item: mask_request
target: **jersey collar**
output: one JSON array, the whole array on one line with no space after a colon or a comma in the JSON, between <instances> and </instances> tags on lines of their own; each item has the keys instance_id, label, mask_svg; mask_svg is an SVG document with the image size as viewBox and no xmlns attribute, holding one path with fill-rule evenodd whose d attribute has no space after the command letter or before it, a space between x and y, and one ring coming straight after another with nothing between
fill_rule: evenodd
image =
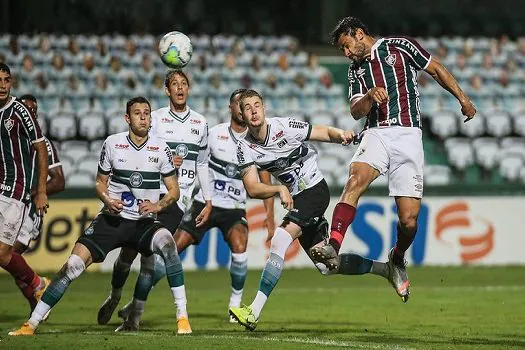
<instances>
[{"instance_id":1,"label":"jersey collar","mask_svg":"<svg viewBox=\"0 0 525 350\"><path fill-rule=\"evenodd\" d=\"M232 130L231 126L228 126L228 130L230 134L230 135L235 142L236 144L238 141L238 140L235 135L235 134ZM244 134L241 135L246 135L247 129Z\"/></svg>"},{"instance_id":2,"label":"jersey collar","mask_svg":"<svg viewBox=\"0 0 525 350\"><path fill-rule=\"evenodd\" d=\"M169 108L169 113L171 117L178 121L182 123L185 122L188 118L190 114L191 110L189 106L187 106L187 113L181 117L175 113L170 109Z\"/></svg>"},{"instance_id":3,"label":"jersey collar","mask_svg":"<svg viewBox=\"0 0 525 350\"><path fill-rule=\"evenodd\" d=\"M138 151L142 149L147 144L149 140L149 135L146 140L143 144L139 146L134 143L129 136L128 134L126 137L129 143L134 149Z\"/></svg>"},{"instance_id":4,"label":"jersey collar","mask_svg":"<svg viewBox=\"0 0 525 350\"><path fill-rule=\"evenodd\" d=\"M382 43L384 40L384 38L380 38L375 42L371 48L371 54L370 59L373 60L374 60L375 56L375 52Z\"/></svg>"}]
</instances>

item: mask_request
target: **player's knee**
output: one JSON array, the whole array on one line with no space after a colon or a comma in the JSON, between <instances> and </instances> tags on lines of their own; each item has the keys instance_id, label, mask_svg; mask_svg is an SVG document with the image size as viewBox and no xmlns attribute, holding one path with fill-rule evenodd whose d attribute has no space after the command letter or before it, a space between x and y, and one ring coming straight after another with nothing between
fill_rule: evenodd
<instances>
[{"instance_id":1,"label":"player's knee","mask_svg":"<svg viewBox=\"0 0 525 350\"><path fill-rule=\"evenodd\" d=\"M68 259L64 267L64 271L67 278L71 281L72 281L77 278L82 274L85 269L85 264L81 257L77 255L73 254L68 258Z\"/></svg>"},{"instance_id":2,"label":"player's knee","mask_svg":"<svg viewBox=\"0 0 525 350\"><path fill-rule=\"evenodd\" d=\"M244 226L241 228L233 228L229 235L229 241L231 249L233 253L243 253L246 251L247 245L247 231L245 227Z\"/></svg>"},{"instance_id":3,"label":"player's knee","mask_svg":"<svg viewBox=\"0 0 525 350\"><path fill-rule=\"evenodd\" d=\"M167 250L176 250L175 242L170 232L166 228L162 228L157 230L153 236L151 246L151 251L157 254L164 255Z\"/></svg>"},{"instance_id":4,"label":"player's knee","mask_svg":"<svg viewBox=\"0 0 525 350\"><path fill-rule=\"evenodd\" d=\"M6 251L1 251L0 249L0 266L5 266L9 264L11 257L11 256L10 252Z\"/></svg>"},{"instance_id":5,"label":"player's knee","mask_svg":"<svg viewBox=\"0 0 525 350\"><path fill-rule=\"evenodd\" d=\"M399 222L402 229L406 232L413 232L416 230L417 226L417 213L414 213L409 211L404 213L399 213Z\"/></svg>"}]
</instances>

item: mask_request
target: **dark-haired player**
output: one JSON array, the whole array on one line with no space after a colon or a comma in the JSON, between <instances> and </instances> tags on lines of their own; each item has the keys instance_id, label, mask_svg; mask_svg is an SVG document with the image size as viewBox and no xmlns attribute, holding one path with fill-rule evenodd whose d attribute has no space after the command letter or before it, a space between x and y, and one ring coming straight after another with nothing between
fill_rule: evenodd
<instances>
[{"instance_id":1,"label":"dark-haired player","mask_svg":"<svg viewBox=\"0 0 525 350\"><path fill-rule=\"evenodd\" d=\"M354 119L367 118L361 143L352 160L349 178L340 200L333 212L329 245L312 248L311 254L316 261L324 263L328 268L336 270L338 266L338 252L348 227L354 219L358 200L371 183L380 175L389 174L389 195L395 198L398 211L397 242L388 255L390 273L389 280L405 303L409 296L409 281L403 256L414 240L423 191L423 176L424 156L422 140L420 102L416 72L424 70L457 99L466 122L474 117L476 110L470 99L464 93L453 76L414 39L402 36L392 36L380 38L373 37L365 25L356 17L346 17L339 22L331 34L332 44L352 61L348 72L350 112Z\"/></svg>"}]
</instances>

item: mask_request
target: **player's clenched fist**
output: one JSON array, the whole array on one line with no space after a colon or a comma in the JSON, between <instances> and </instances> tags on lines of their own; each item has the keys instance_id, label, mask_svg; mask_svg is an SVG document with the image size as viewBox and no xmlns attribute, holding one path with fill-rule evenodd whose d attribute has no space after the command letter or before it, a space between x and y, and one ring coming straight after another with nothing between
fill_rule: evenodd
<instances>
[{"instance_id":1,"label":"player's clenched fist","mask_svg":"<svg viewBox=\"0 0 525 350\"><path fill-rule=\"evenodd\" d=\"M461 111L464 116L466 116L466 118L463 122L467 122L470 120L474 117L476 113L476 109L474 105L471 101L470 99L466 99L465 101L461 102Z\"/></svg>"},{"instance_id":2,"label":"player's clenched fist","mask_svg":"<svg viewBox=\"0 0 525 350\"><path fill-rule=\"evenodd\" d=\"M386 102L390 99L389 98L387 91L382 87L375 87L370 89L367 93L368 97L372 99L375 102L379 104Z\"/></svg>"},{"instance_id":3,"label":"player's clenched fist","mask_svg":"<svg viewBox=\"0 0 525 350\"><path fill-rule=\"evenodd\" d=\"M181 156L176 155L176 156L173 157L173 164L176 169L180 168L183 162L184 158Z\"/></svg>"},{"instance_id":4,"label":"player's clenched fist","mask_svg":"<svg viewBox=\"0 0 525 350\"><path fill-rule=\"evenodd\" d=\"M287 187L283 185L280 186L279 195L282 206L287 210L292 210L293 208L293 199Z\"/></svg>"}]
</instances>

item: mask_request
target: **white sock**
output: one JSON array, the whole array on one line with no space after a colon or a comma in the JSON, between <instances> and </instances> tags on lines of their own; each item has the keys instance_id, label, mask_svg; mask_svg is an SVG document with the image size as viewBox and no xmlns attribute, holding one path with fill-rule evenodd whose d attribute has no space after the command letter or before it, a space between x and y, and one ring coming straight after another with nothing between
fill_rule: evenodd
<instances>
[{"instance_id":1,"label":"white sock","mask_svg":"<svg viewBox=\"0 0 525 350\"><path fill-rule=\"evenodd\" d=\"M243 289L239 290L232 288L232 292L230 297L229 306L230 307L239 307L242 301Z\"/></svg>"},{"instance_id":2,"label":"white sock","mask_svg":"<svg viewBox=\"0 0 525 350\"><path fill-rule=\"evenodd\" d=\"M183 284L182 286L176 287L171 288L171 289L177 310L176 311L177 320L178 319L182 317L186 317L187 318L188 316L186 308L187 302L185 290L185 286Z\"/></svg>"},{"instance_id":3,"label":"white sock","mask_svg":"<svg viewBox=\"0 0 525 350\"><path fill-rule=\"evenodd\" d=\"M42 320L46 314L51 308L49 305L44 302L40 300L33 311L29 320L28 321L28 322L35 330L39 325L39 324Z\"/></svg>"},{"instance_id":4,"label":"white sock","mask_svg":"<svg viewBox=\"0 0 525 350\"><path fill-rule=\"evenodd\" d=\"M260 291L258 291L256 296L254 300L250 306L256 319L258 319L263 307L264 307L265 303L266 303L267 297L265 294Z\"/></svg>"}]
</instances>

